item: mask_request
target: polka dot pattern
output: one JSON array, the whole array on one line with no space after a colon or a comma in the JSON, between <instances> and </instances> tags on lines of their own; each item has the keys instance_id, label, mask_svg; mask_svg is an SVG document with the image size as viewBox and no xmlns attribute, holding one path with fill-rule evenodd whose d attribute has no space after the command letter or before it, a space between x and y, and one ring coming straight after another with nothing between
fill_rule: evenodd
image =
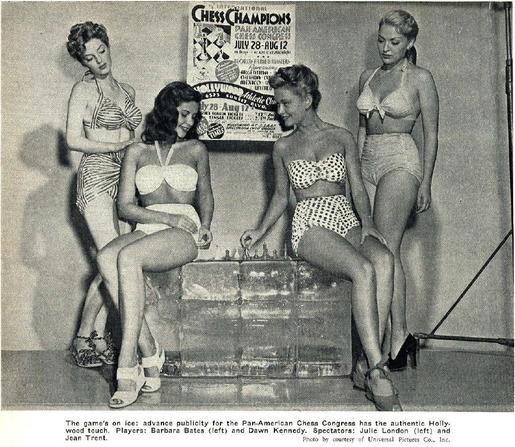
<instances>
[{"instance_id":1,"label":"polka dot pattern","mask_svg":"<svg viewBox=\"0 0 515 447\"><path fill-rule=\"evenodd\" d=\"M309 187L318 180L324 180L341 183L345 182L346 174L345 158L343 153L334 153L323 159L318 161L304 160L303 159L291 161L288 165L288 172L291 183L294 189L304 189Z\"/></svg>"},{"instance_id":2,"label":"polka dot pattern","mask_svg":"<svg viewBox=\"0 0 515 447\"><path fill-rule=\"evenodd\" d=\"M333 196L316 197L303 200L297 204L292 222L292 245L295 255L297 255L298 245L303 235L308 228L315 226L320 226L336 233L345 238L348 231L352 228L361 225L355 215L349 202L344 195L335 195Z\"/></svg>"}]
</instances>

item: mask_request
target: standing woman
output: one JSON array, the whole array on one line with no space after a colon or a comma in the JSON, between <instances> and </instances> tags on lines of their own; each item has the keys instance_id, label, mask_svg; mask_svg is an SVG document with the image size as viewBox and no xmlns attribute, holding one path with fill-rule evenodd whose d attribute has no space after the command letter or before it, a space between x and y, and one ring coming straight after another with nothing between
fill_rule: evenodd
<instances>
[{"instance_id":1,"label":"standing woman","mask_svg":"<svg viewBox=\"0 0 515 447\"><path fill-rule=\"evenodd\" d=\"M132 142L134 131L142 119L141 111L134 105L135 91L130 85L118 82L113 76L109 41L106 29L103 25L90 22L73 25L68 36L67 48L70 55L88 69L83 79L74 85L69 100L66 134L66 141L71 150L83 152L77 175L77 197L76 204L84 218L98 251L121 233L115 204L117 196L120 171L124 148ZM101 278L98 274L90 286L86 296L78 332L71 346L71 351L77 365L83 367L96 367L103 363L114 364L116 357L110 337L104 334L108 311L99 289Z\"/></svg>"},{"instance_id":2,"label":"standing woman","mask_svg":"<svg viewBox=\"0 0 515 447\"><path fill-rule=\"evenodd\" d=\"M352 311L368 364L359 380L354 378L355 385L366 390L367 397L373 401L378 410L399 411L401 407L397 393L382 359L381 341L392 297L393 277L393 256L383 244L384 240L375 227L371 214L369 200L362 181L356 144L351 134L346 130L321 120L317 113L317 108L321 98L318 88L318 76L305 65L292 65L278 70L269 80L278 106L278 114L287 127L296 127L292 133L276 141L273 152L275 187L271 201L259 226L243 233L240 242L245 247L250 247L259 240L284 212L288 204L290 184L293 188L297 201L292 224L292 246L296 254L311 264L340 277L350 278L353 284L352 293ZM345 183L348 176L353 197L361 222L357 218L345 195Z\"/></svg>"},{"instance_id":3,"label":"standing woman","mask_svg":"<svg viewBox=\"0 0 515 447\"><path fill-rule=\"evenodd\" d=\"M405 369L409 356L412 366L416 367L416 341L408 331L406 319L406 281L401 259L401 244L408 218L415 207L417 213L427 210L431 203L431 182L437 153L439 102L437 90L431 72L416 65L416 51L414 46L419 27L413 16L402 10L392 10L380 20L377 41L379 53L383 63L379 68L364 71L360 79L360 95L356 104L360 114L360 124L358 136L358 145L361 151L361 165L363 177L374 204L373 217L378 229L384 236L395 259L394 294L391 308L390 335L388 329L383 345L384 354L389 356L389 366L391 370ZM412 130L419 115L422 119L424 141L422 165L417 147L411 135Z\"/></svg>"},{"instance_id":4,"label":"standing woman","mask_svg":"<svg viewBox=\"0 0 515 447\"><path fill-rule=\"evenodd\" d=\"M156 98L151 112L147 115L141 143L134 143L128 149L123 162L118 200L118 209L120 216L129 221L137 223L135 230L112 241L98 253L97 262L106 285L115 302L119 302L122 327L122 342L118 362L117 377L118 381L117 390L110 400L109 405L114 408L126 407L136 401L140 391L150 393L160 389L160 370L165 360L164 351L151 334L144 315L145 296L143 271L161 271L179 267L194 260L198 254L198 248L208 248L212 239L210 228L214 205L211 183L208 153L204 144L196 139L196 128L200 118L200 105L201 95L189 85L182 82L172 82L163 88ZM142 356L140 367L138 357L138 346Z\"/></svg>"}]
</instances>

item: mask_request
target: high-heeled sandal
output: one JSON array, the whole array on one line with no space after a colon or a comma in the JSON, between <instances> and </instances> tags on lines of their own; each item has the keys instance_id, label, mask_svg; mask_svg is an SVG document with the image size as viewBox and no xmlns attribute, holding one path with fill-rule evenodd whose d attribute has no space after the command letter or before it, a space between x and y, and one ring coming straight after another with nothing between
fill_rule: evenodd
<instances>
[{"instance_id":1,"label":"high-heeled sandal","mask_svg":"<svg viewBox=\"0 0 515 447\"><path fill-rule=\"evenodd\" d=\"M146 380L141 365L137 364L133 367L123 368L117 368L117 380L129 380L134 382L134 390L118 391L118 390L114 393L109 402L109 407L117 409L129 406L136 401L142 388L144 385Z\"/></svg>"},{"instance_id":2,"label":"high-heeled sandal","mask_svg":"<svg viewBox=\"0 0 515 447\"><path fill-rule=\"evenodd\" d=\"M101 340L105 341L107 348L101 352L96 351L99 359L106 365L112 365L116 364L118 355L117 351L115 347L110 333L106 332L103 337L99 337L97 331L93 331L90 336L92 340Z\"/></svg>"},{"instance_id":3,"label":"high-heeled sandal","mask_svg":"<svg viewBox=\"0 0 515 447\"><path fill-rule=\"evenodd\" d=\"M70 349L71 354L77 366L85 368L92 368L101 366L102 362L99 357L95 349L95 345L91 337L86 337L77 335L72 342ZM86 348L77 349L77 340L79 339L85 340L88 347Z\"/></svg>"},{"instance_id":4,"label":"high-heeled sandal","mask_svg":"<svg viewBox=\"0 0 515 447\"><path fill-rule=\"evenodd\" d=\"M360 355L351 373L351 379L353 383L354 388L358 389L365 392L365 381L366 373L368 368L367 361L364 355Z\"/></svg>"},{"instance_id":5,"label":"high-heeled sandal","mask_svg":"<svg viewBox=\"0 0 515 447\"><path fill-rule=\"evenodd\" d=\"M419 348L418 342L414 336L410 333L407 337L400 349L396 357L392 359L390 354L387 365L391 371L401 371L405 369L408 365L408 358L411 368L415 369L417 365L417 355Z\"/></svg>"},{"instance_id":6,"label":"high-heeled sandal","mask_svg":"<svg viewBox=\"0 0 515 447\"><path fill-rule=\"evenodd\" d=\"M155 354L149 357L142 357L142 368L151 368L156 367L160 373L165 361L165 351L161 348L156 339L155 344L156 350ZM161 380L160 376L154 377L149 377L145 376L145 384L142 389L142 392L147 393L151 393L159 390L161 386Z\"/></svg>"},{"instance_id":7,"label":"high-heeled sandal","mask_svg":"<svg viewBox=\"0 0 515 447\"><path fill-rule=\"evenodd\" d=\"M365 385L366 397L373 402L378 411L403 411L398 395L398 393L394 385L384 364L380 363L367 371L365 377ZM371 373L377 369L380 373L380 380L388 381L392 391L392 394L386 395L375 394L370 385L371 379Z\"/></svg>"}]
</instances>

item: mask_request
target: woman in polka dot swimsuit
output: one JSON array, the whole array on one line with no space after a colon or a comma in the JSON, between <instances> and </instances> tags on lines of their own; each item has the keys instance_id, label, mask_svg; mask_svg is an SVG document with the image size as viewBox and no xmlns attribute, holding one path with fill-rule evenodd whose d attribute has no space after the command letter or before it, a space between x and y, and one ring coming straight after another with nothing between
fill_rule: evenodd
<instances>
[{"instance_id":1,"label":"woman in polka dot swimsuit","mask_svg":"<svg viewBox=\"0 0 515 447\"><path fill-rule=\"evenodd\" d=\"M269 80L277 103L277 112L286 127L294 127L293 132L275 142L273 153L275 191L264 216L258 228L245 231L241 237L241 244L248 249L255 244L280 217L287 207L290 182L295 193L297 204L292 224L292 245L296 254L310 263L335 275L352 279L353 284L352 295L353 314L369 368L353 374L354 385L366 391L367 398L373 401L378 410L402 411L397 392L391 380L381 352L381 342L392 298L393 282L393 256L387 248L383 237L377 230L371 217L371 208L362 180L357 149L353 137L347 130L322 121L316 112L321 98L317 75L305 65L293 65L278 70ZM360 219L356 217L345 195L345 182L348 174L353 200Z\"/></svg>"}]
</instances>

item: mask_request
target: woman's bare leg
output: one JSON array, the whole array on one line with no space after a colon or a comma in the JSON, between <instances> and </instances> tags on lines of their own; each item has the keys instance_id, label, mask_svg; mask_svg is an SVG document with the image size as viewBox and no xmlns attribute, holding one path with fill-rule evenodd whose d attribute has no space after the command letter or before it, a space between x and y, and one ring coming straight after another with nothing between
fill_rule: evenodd
<instances>
[{"instance_id":1,"label":"woman's bare leg","mask_svg":"<svg viewBox=\"0 0 515 447\"><path fill-rule=\"evenodd\" d=\"M360 237L360 228L354 228L349 231L347 240L333 232L321 227L312 227L305 232L299 244L298 251L299 255L310 263L324 270L340 277L346 277L352 281L352 311L361 342L370 367L380 364L382 360L382 354L380 344L380 328L376 289L376 274L373 263L363 255L355 246ZM391 385L380 380L380 374L378 370L371 372L371 384L379 394L387 395L392 393ZM383 256L378 251L386 253L385 258L389 258L388 252L371 240L366 242L365 252L376 252L377 259ZM380 301L388 301L388 298Z\"/></svg>"},{"instance_id":2,"label":"woman's bare leg","mask_svg":"<svg viewBox=\"0 0 515 447\"><path fill-rule=\"evenodd\" d=\"M415 204L419 184L417 179L406 171L398 170L386 174L381 178L377 186L375 197L374 216L374 221L378 229L386 239L389 248L393 253L395 262L394 277L394 290L391 311L391 325L390 344L383 347L390 351L392 358L396 357L408 334L406 314L406 280L401 258L401 244L407 222Z\"/></svg>"}]
</instances>

